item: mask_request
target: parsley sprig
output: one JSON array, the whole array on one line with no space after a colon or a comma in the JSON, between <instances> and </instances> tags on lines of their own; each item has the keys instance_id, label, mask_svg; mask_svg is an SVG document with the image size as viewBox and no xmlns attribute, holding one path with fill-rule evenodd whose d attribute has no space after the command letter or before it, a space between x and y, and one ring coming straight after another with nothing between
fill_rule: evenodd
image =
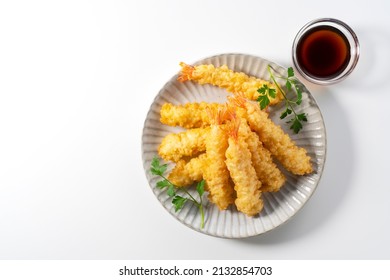
<instances>
[{"instance_id":1,"label":"parsley sprig","mask_svg":"<svg viewBox=\"0 0 390 280\"><path fill-rule=\"evenodd\" d=\"M281 93L284 99L285 106L285 110L280 114L280 119L285 119L289 115L294 114L293 118L292 118L286 122L292 125L289 127L297 134L303 127L302 121L307 122L307 118L306 113L302 113L298 114L293 107L300 105L302 102L302 90L299 85L297 80L294 76L294 71L292 67L289 67L287 71L287 77L275 76L273 72L274 70L269 64L267 68L270 75L271 79ZM257 90L260 94L257 100L259 103L261 110L265 109L270 103L270 98L276 98L276 89L271 88L266 85L264 85ZM285 87L289 93L292 89L296 94L296 99L288 99L287 94L276 80L276 77L285 81Z\"/></svg>"},{"instance_id":2,"label":"parsley sprig","mask_svg":"<svg viewBox=\"0 0 390 280\"><path fill-rule=\"evenodd\" d=\"M196 205L199 209L201 216L201 221L200 228L203 229L204 227L204 214L203 201L202 197L205 191L204 190L205 181L203 180L198 183L196 187L196 190L199 196L199 201L190 194L186 188L180 188L176 186L165 177L164 174L167 169L167 164L161 164L159 159L156 155L152 160L151 164L151 168L150 170L153 175L159 176L162 180L157 182L156 187L162 190L165 189L167 190L167 195L172 198L172 203L174 206L176 212L182 209L186 203L189 201ZM187 196L182 196L176 193L181 190Z\"/></svg>"}]
</instances>

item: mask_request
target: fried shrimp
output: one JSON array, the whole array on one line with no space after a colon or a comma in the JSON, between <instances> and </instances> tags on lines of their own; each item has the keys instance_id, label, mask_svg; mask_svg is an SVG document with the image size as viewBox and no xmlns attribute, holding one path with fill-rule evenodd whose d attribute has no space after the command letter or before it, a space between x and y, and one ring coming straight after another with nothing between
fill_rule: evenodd
<instances>
[{"instance_id":1,"label":"fried shrimp","mask_svg":"<svg viewBox=\"0 0 390 280\"><path fill-rule=\"evenodd\" d=\"M231 122L229 129L228 147L226 151L226 161L225 161L231 177L235 185L234 187L237 197L235 201L235 204L238 210L250 216L253 216L259 213L263 207L263 202L261 196L261 183L258 179L254 168L251 161L251 153L246 142L239 140L242 136L239 130L239 119Z\"/></svg>"},{"instance_id":2,"label":"fried shrimp","mask_svg":"<svg viewBox=\"0 0 390 280\"><path fill-rule=\"evenodd\" d=\"M211 84L223 88L232 93L236 93L243 92L247 98L251 100L256 100L260 94L256 91L264 85L276 90L276 98L271 98L270 105L274 105L281 101L283 97L278 88L268 81L249 76L241 72L235 72L224 65L220 67L216 67L213 65L200 65L194 66L188 65L181 61L180 65L182 68L181 73L177 80L183 82L189 80L195 81L200 84Z\"/></svg>"},{"instance_id":3,"label":"fried shrimp","mask_svg":"<svg viewBox=\"0 0 390 280\"><path fill-rule=\"evenodd\" d=\"M203 65L191 66L182 62L180 65L182 69L177 79L181 82L192 81L200 85L208 84L222 88L229 92L226 104L203 102L180 104L165 103L161 106L160 115L160 122L165 125L183 127L185 131L166 135L162 140L158 148L158 153L163 160L173 162L174 166L166 178L159 173L166 171L168 165L157 165L152 162L152 171L161 176L170 183L175 187L193 187L198 181L197 191L200 196L200 207L202 207L202 199L203 191L208 192L208 200L220 210L226 210L231 205L239 211L250 217L259 214L264 207L264 201L268 198L266 192L278 192L285 183L288 172L295 175L304 175L313 172L311 159L305 149L297 146L287 133L269 117L270 110L261 110L257 100L260 94L258 90L265 86L271 89L275 89L276 97L271 99L269 105L274 105L283 99L284 94L276 82L266 81L253 77L241 72L234 72L225 65L218 67L211 65ZM175 211L184 205L180 199L188 199L176 195L171 202L175 204ZM166 185L167 181L161 181L161 186ZM169 195L173 194L171 185ZM273 96L273 91L268 93ZM261 97L258 101L262 104ZM182 189L183 193L188 189ZM191 194L187 193L191 199ZM201 210L203 220L203 210Z\"/></svg>"},{"instance_id":4,"label":"fried shrimp","mask_svg":"<svg viewBox=\"0 0 390 280\"><path fill-rule=\"evenodd\" d=\"M277 192L284 185L286 178L273 161L270 152L264 147L256 133L251 131L245 119L241 119L241 122L239 130L240 133L245 136L245 140L251 153L252 164L256 172L258 179L262 182L261 191L264 192Z\"/></svg>"},{"instance_id":5,"label":"fried shrimp","mask_svg":"<svg viewBox=\"0 0 390 280\"><path fill-rule=\"evenodd\" d=\"M187 162L184 160L179 160L174 168L168 176L168 180L172 182L175 185L179 187L188 186L203 179L203 171L206 165L206 152L196 157L192 158L191 160Z\"/></svg>"},{"instance_id":6,"label":"fried shrimp","mask_svg":"<svg viewBox=\"0 0 390 280\"><path fill-rule=\"evenodd\" d=\"M171 133L164 137L158 149L158 153L164 160L177 162L179 160L183 157L187 156L191 157L196 155L206 150L206 139L210 131L209 127L205 128L196 128L188 130L183 132L177 133Z\"/></svg>"},{"instance_id":7,"label":"fried shrimp","mask_svg":"<svg viewBox=\"0 0 390 280\"><path fill-rule=\"evenodd\" d=\"M235 95L230 101L239 106L244 107L244 111L240 110L240 115L247 119L249 125L258 135L260 140L276 159L289 171L297 175L303 175L312 172L312 167L309 156L307 155L307 151L303 148L297 146L291 139L288 134L283 131L281 127L273 123L271 119L268 118L268 114L260 109L259 107L252 103L247 101L240 95Z\"/></svg>"},{"instance_id":8,"label":"fried shrimp","mask_svg":"<svg viewBox=\"0 0 390 280\"><path fill-rule=\"evenodd\" d=\"M160 111L160 121L164 124L171 126L180 126L186 128L193 128L204 127L210 125L210 118L207 112L207 108L216 109L224 105L221 104L201 102L199 103L189 103L182 105L174 105L170 103L165 103L162 107Z\"/></svg>"},{"instance_id":9,"label":"fried shrimp","mask_svg":"<svg viewBox=\"0 0 390 280\"><path fill-rule=\"evenodd\" d=\"M207 158L206 167L203 171L203 176L207 184L209 193L209 200L217 205L220 210L225 210L228 206L234 202L234 190L230 180L229 173L225 163L225 153L228 146L228 137L225 130L223 129L221 125L224 115L223 109L211 110L210 108L209 112L212 123L206 142L206 150Z\"/></svg>"}]
</instances>

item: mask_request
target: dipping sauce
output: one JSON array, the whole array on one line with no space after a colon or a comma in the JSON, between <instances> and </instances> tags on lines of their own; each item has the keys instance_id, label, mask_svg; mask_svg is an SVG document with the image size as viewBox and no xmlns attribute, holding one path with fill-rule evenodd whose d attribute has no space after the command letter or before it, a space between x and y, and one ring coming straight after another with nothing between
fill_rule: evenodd
<instances>
[{"instance_id":1,"label":"dipping sauce","mask_svg":"<svg viewBox=\"0 0 390 280\"><path fill-rule=\"evenodd\" d=\"M337 29L331 26L317 26L307 31L307 33L302 36L298 42L296 51L297 61L302 69L307 75L322 78L331 78L337 76L343 72L348 65L351 58L350 49L350 45L345 35Z\"/></svg>"}]
</instances>

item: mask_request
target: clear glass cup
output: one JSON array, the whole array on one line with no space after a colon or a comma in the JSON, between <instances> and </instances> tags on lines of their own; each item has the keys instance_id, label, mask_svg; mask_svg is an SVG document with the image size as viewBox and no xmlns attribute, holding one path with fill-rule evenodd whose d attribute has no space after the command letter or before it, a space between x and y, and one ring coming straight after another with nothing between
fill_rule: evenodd
<instances>
[{"instance_id":1,"label":"clear glass cup","mask_svg":"<svg viewBox=\"0 0 390 280\"><path fill-rule=\"evenodd\" d=\"M293 62L295 67L302 76L309 81L317 84L326 85L333 84L341 81L347 77L354 69L359 59L360 52L359 41L354 31L346 24L339 20L331 18L319 18L308 23L300 29L295 38L293 43L292 52Z\"/></svg>"}]
</instances>

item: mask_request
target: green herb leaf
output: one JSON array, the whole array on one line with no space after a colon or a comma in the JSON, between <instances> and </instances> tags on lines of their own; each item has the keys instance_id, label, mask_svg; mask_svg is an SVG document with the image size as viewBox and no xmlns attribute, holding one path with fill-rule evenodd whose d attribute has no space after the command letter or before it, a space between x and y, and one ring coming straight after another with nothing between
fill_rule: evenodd
<instances>
[{"instance_id":1,"label":"green herb leaf","mask_svg":"<svg viewBox=\"0 0 390 280\"><path fill-rule=\"evenodd\" d=\"M175 186L171 184L172 185L168 186L167 195L170 197L172 197L176 195Z\"/></svg>"},{"instance_id":2,"label":"green herb leaf","mask_svg":"<svg viewBox=\"0 0 390 280\"><path fill-rule=\"evenodd\" d=\"M280 115L280 119L283 119L288 115L287 110L286 110Z\"/></svg>"},{"instance_id":3,"label":"green herb leaf","mask_svg":"<svg viewBox=\"0 0 390 280\"><path fill-rule=\"evenodd\" d=\"M166 179L163 180L158 182L157 181L156 187L160 189L165 189L163 188L168 187L172 186L172 183L170 182Z\"/></svg>"},{"instance_id":4,"label":"green herb leaf","mask_svg":"<svg viewBox=\"0 0 390 280\"><path fill-rule=\"evenodd\" d=\"M272 97L273 98L277 97L276 96L276 89L268 87L268 85L264 84L263 85L263 86L257 90L261 95L267 95Z\"/></svg>"},{"instance_id":5,"label":"green herb leaf","mask_svg":"<svg viewBox=\"0 0 390 280\"><path fill-rule=\"evenodd\" d=\"M292 125L290 127L294 132L295 133L297 134L302 128L303 127L301 122L300 122L298 118L294 118L292 121Z\"/></svg>"},{"instance_id":6,"label":"green herb leaf","mask_svg":"<svg viewBox=\"0 0 390 280\"><path fill-rule=\"evenodd\" d=\"M268 95L272 97L272 98L276 98L276 89L272 88L268 88Z\"/></svg>"},{"instance_id":7,"label":"green herb leaf","mask_svg":"<svg viewBox=\"0 0 390 280\"><path fill-rule=\"evenodd\" d=\"M151 166L151 173L154 175L163 176L167 168L167 164L160 165L160 161L158 157L156 156L152 159Z\"/></svg>"},{"instance_id":8,"label":"green herb leaf","mask_svg":"<svg viewBox=\"0 0 390 280\"><path fill-rule=\"evenodd\" d=\"M258 103L259 102L261 110L265 109L269 104L270 102L270 97L272 98L276 98L276 89L272 88L269 88L265 83L262 87L257 90L260 94L257 99Z\"/></svg>"},{"instance_id":9,"label":"green herb leaf","mask_svg":"<svg viewBox=\"0 0 390 280\"><path fill-rule=\"evenodd\" d=\"M280 119L284 119L286 116L291 114L292 112L292 110L288 108L286 108L285 111L283 111L280 117Z\"/></svg>"},{"instance_id":10,"label":"green herb leaf","mask_svg":"<svg viewBox=\"0 0 390 280\"><path fill-rule=\"evenodd\" d=\"M176 212L180 210L184 207L185 204L188 199L184 197L177 195L173 198L172 203L175 207L175 212Z\"/></svg>"},{"instance_id":11,"label":"green herb leaf","mask_svg":"<svg viewBox=\"0 0 390 280\"><path fill-rule=\"evenodd\" d=\"M184 204L189 200L196 205L199 209L201 217L200 228L203 229L204 227L204 209L202 201L202 196L204 192L204 184L205 184L204 180L199 182L196 189L200 197L200 201L196 200L184 187L180 189L176 186L170 181L164 177L164 174L167 169L167 164L160 164L160 159L156 156L152 159L150 172L154 175L161 177L163 179L156 183L156 187L162 190L167 188L167 195L173 198L172 201L175 207L176 212L183 208ZM176 193L177 190L187 194L188 197L182 197Z\"/></svg>"},{"instance_id":12,"label":"green herb leaf","mask_svg":"<svg viewBox=\"0 0 390 280\"><path fill-rule=\"evenodd\" d=\"M301 104L302 100L302 90L298 87L300 86L295 85L295 87L297 95L296 104L299 105Z\"/></svg>"},{"instance_id":13,"label":"green herb leaf","mask_svg":"<svg viewBox=\"0 0 390 280\"><path fill-rule=\"evenodd\" d=\"M289 78L294 76L294 71L292 67L290 67L287 69L288 77Z\"/></svg>"},{"instance_id":14,"label":"green herb leaf","mask_svg":"<svg viewBox=\"0 0 390 280\"><path fill-rule=\"evenodd\" d=\"M262 95L258 96L257 100L259 103L261 111L262 110L266 108L269 104L270 103L270 99L269 99L268 95Z\"/></svg>"},{"instance_id":15,"label":"green herb leaf","mask_svg":"<svg viewBox=\"0 0 390 280\"><path fill-rule=\"evenodd\" d=\"M292 87L292 85L290 81L291 80L287 80L285 85L288 91L290 91Z\"/></svg>"},{"instance_id":16,"label":"green herb leaf","mask_svg":"<svg viewBox=\"0 0 390 280\"><path fill-rule=\"evenodd\" d=\"M278 82L273 72L274 71L271 65L268 65L267 69L270 75L272 81L283 97L286 109L280 114L280 119L285 119L289 114L294 114L293 118L286 122L292 125L290 127L296 134L301 130L303 126L301 121L307 121L307 117L305 113L297 114L294 108L295 105L300 105L302 102L302 90L298 81L294 76L294 71L292 67L287 68L287 77L282 77L276 76L280 79L285 80L285 88L287 91L287 93L285 91ZM262 109L269 105L269 97L267 101L265 96L269 96L270 96L271 89L265 85L264 85L257 91L261 94L258 99L260 104L260 108ZM287 98L287 94L290 90L294 90L296 94L296 98L292 99ZM276 95L276 91L274 88L272 94Z\"/></svg>"},{"instance_id":17,"label":"green herb leaf","mask_svg":"<svg viewBox=\"0 0 390 280\"><path fill-rule=\"evenodd\" d=\"M201 181L197 184L196 190L201 198L204 193L204 189L205 181L203 180Z\"/></svg>"},{"instance_id":18,"label":"green herb leaf","mask_svg":"<svg viewBox=\"0 0 390 280\"><path fill-rule=\"evenodd\" d=\"M307 123L307 118L305 113L302 113L297 115L298 120L302 121L306 121Z\"/></svg>"}]
</instances>

